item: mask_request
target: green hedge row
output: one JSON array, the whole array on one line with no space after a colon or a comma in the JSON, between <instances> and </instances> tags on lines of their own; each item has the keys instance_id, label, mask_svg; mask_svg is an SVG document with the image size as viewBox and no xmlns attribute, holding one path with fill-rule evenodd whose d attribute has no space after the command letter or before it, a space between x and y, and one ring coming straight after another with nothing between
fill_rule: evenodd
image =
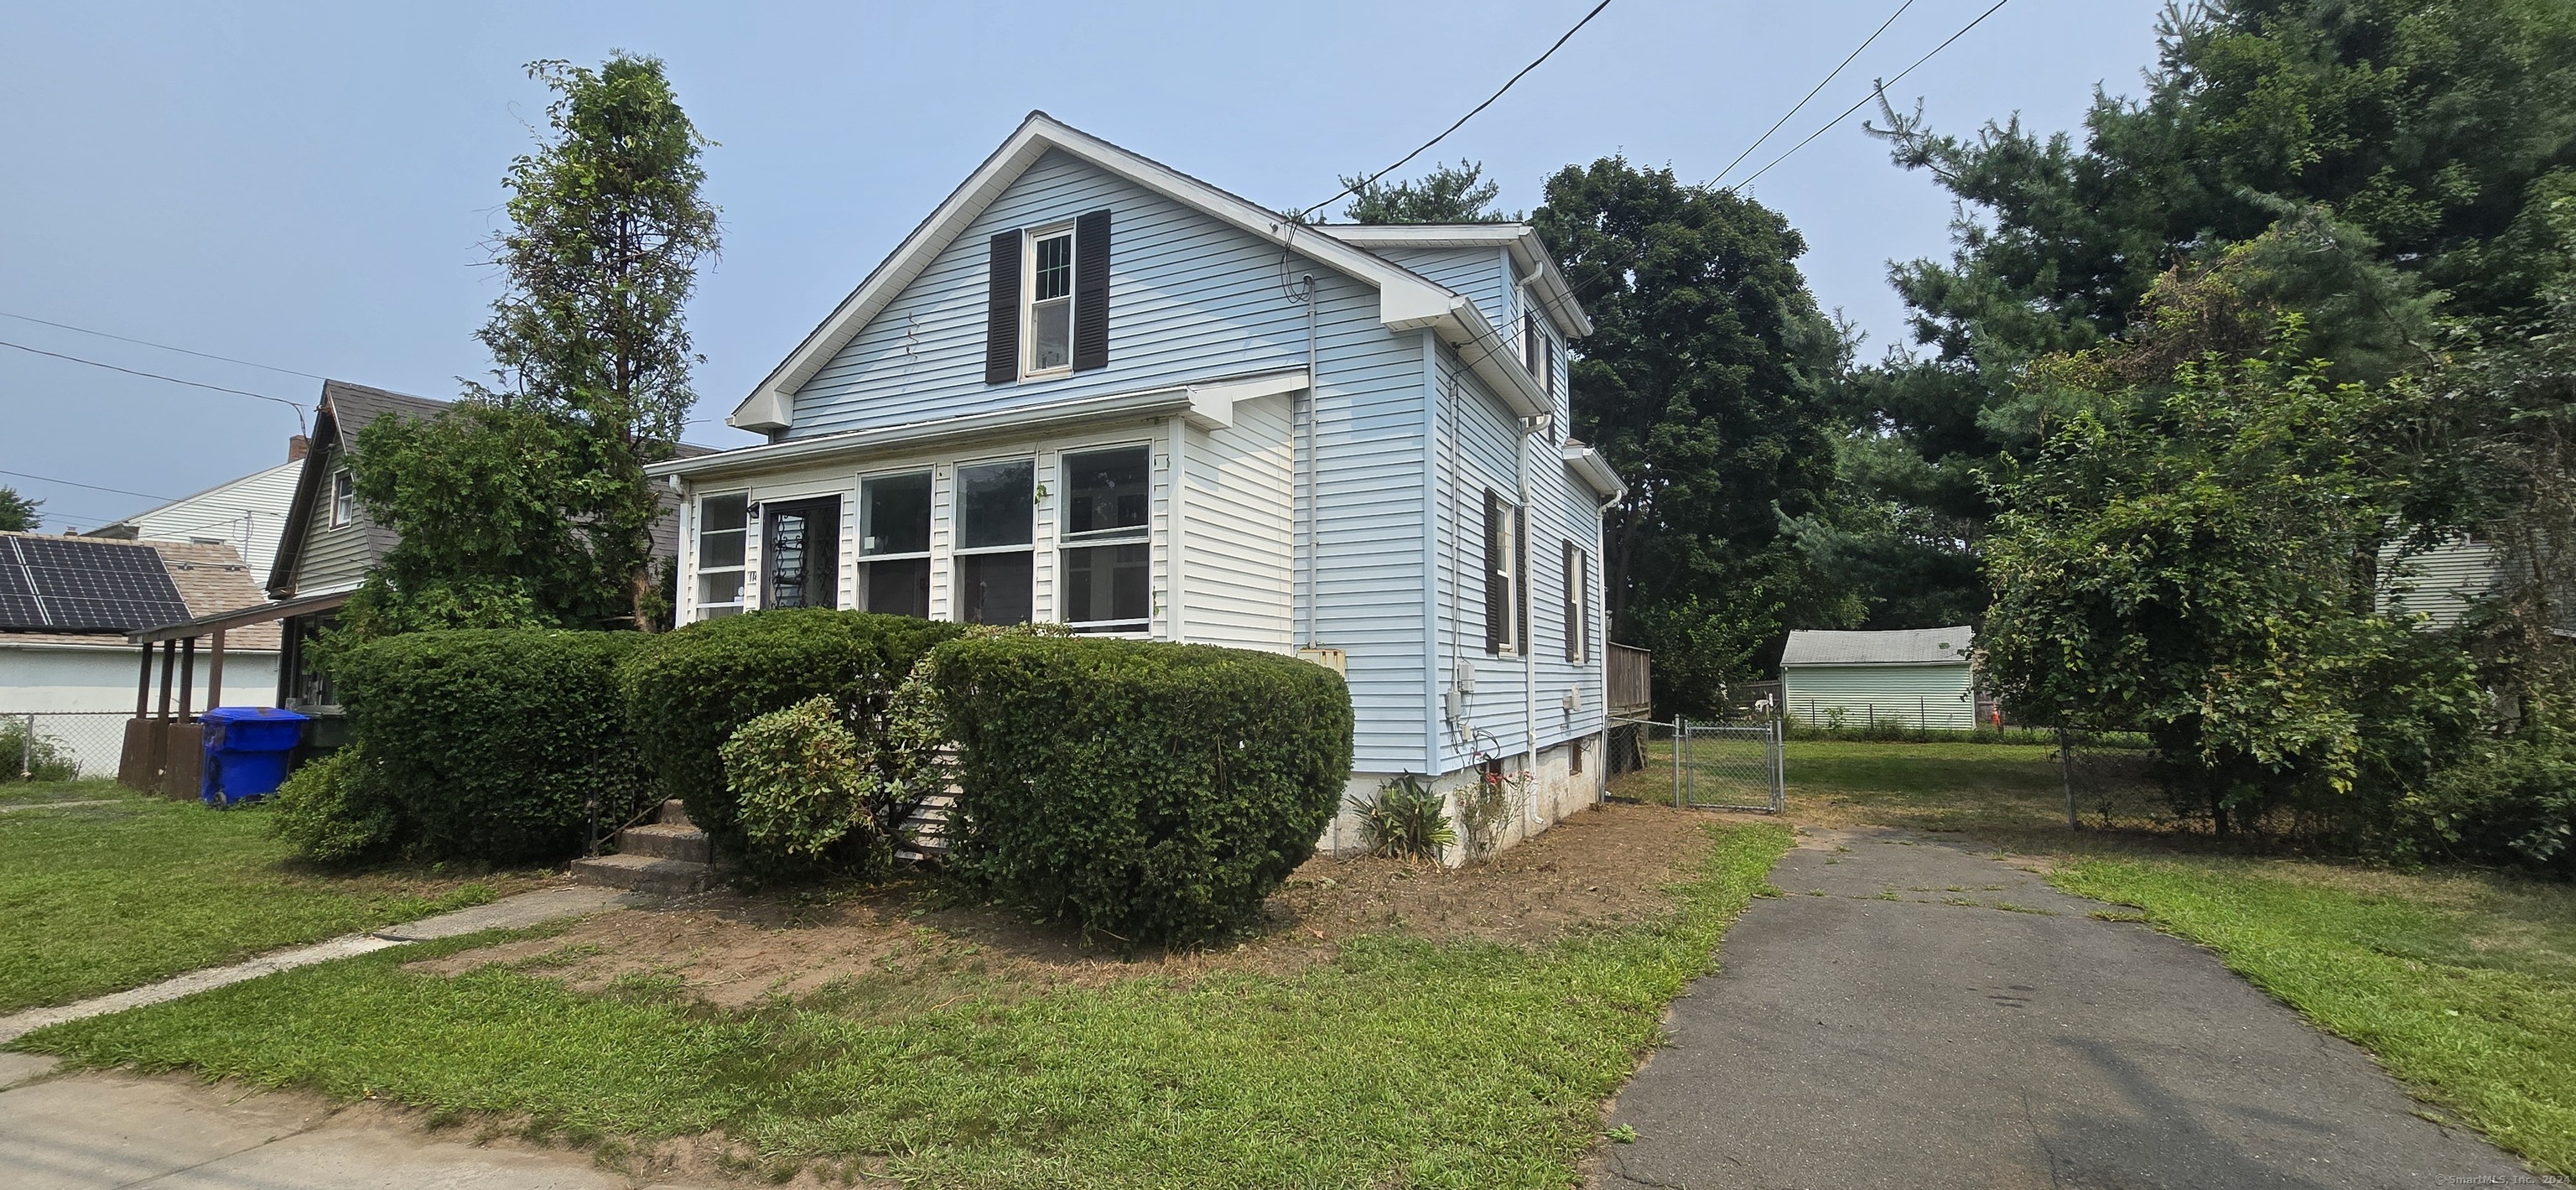
<instances>
[{"instance_id":1,"label":"green hedge row","mask_svg":"<svg viewBox=\"0 0 2576 1190\"><path fill-rule=\"evenodd\" d=\"M350 648L332 662L332 676L347 708L372 800L391 805L399 819L392 844L427 856L508 864L557 860L584 848L590 796L600 795L608 813L620 817L647 787L618 683L618 664L651 638L631 633L497 629L421 632L382 639Z\"/></svg>"},{"instance_id":2,"label":"green hedge row","mask_svg":"<svg viewBox=\"0 0 2576 1190\"><path fill-rule=\"evenodd\" d=\"M943 715L961 748L960 799L951 826L951 861L962 871L1043 915L1131 942L1198 939L1247 922L1290 872L1309 857L1339 802L1352 762L1353 715L1341 675L1295 658L1205 646L1035 637L954 640L935 651L933 681Z\"/></svg>"}]
</instances>

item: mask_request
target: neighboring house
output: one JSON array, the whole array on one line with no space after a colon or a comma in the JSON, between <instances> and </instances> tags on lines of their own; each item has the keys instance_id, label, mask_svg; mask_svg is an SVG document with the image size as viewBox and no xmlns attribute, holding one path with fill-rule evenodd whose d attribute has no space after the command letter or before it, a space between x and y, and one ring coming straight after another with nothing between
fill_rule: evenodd
<instances>
[{"instance_id":1,"label":"neighboring house","mask_svg":"<svg viewBox=\"0 0 2576 1190\"><path fill-rule=\"evenodd\" d=\"M2496 592L2504 563L2500 549L2484 537L2470 536L2452 539L2412 554L2394 547L2382 552L2383 608L2394 614L2423 614L2425 628L2448 628L2457 626L2474 601Z\"/></svg>"},{"instance_id":2,"label":"neighboring house","mask_svg":"<svg viewBox=\"0 0 2576 1190\"><path fill-rule=\"evenodd\" d=\"M154 541L184 541L230 545L255 575L264 580L273 565L308 442L300 436L289 440L288 461L93 530L85 536Z\"/></svg>"},{"instance_id":3,"label":"neighboring house","mask_svg":"<svg viewBox=\"0 0 2576 1190\"><path fill-rule=\"evenodd\" d=\"M1464 782L1483 760L1533 773L1527 830L1597 799L1605 705L1600 512L1623 488L1596 453L1566 437L1568 342L1592 327L1527 224L1383 227L1302 225L1035 112L758 386L728 420L771 442L652 466L683 492L682 619L788 606L834 606L981 623L1059 622L1085 633L1297 653L1343 670L1357 714L1355 794L1405 772ZM1337 821L1327 847L1356 846L1356 835Z\"/></svg>"},{"instance_id":4,"label":"neighboring house","mask_svg":"<svg viewBox=\"0 0 2576 1190\"><path fill-rule=\"evenodd\" d=\"M1790 631L1781 662L1782 714L1808 724L1857 726L1891 722L1932 729L1971 730L1977 725L1971 660L1972 627L1959 626L1929 629L1885 631Z\"/></svg>"}]
</instances>

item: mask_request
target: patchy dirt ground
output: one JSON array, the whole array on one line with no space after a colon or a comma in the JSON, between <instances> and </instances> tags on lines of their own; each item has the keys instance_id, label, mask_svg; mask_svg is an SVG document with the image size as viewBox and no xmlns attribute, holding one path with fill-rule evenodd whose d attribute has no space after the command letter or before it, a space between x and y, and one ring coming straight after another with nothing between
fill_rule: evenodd
<instances>
[{"instance_id":1,"label":"patchy dirt ground","mask_svg":"<svg viewBox=\"0 0 2576 1190\"><path fill-rule=\"evenodd\" d=\"M1262 925L1233 947L1127 953L1112 939L1085 940L1074 931L1033 925L998 907L941 905L927 882L900 883L831 899L720 893L669 909L619 911L594 917L557 936L473 950L411 965L414 969L449 975L500 962L589 992L638 985L680 990L718 1006L737 1008L821 994L899 1012L972 996L1022 997L1060 986L1092 986L1145 976L1190 976L1229 969L1286 974L1333 958L1337 941L1354 935L1400 931L1424 937L1538 945L1582 926L1635 921L1661 911L1670 901L1663 888L1688 871L1708 849L1707 814L1614 802L1575 816L1484 864L1461 870L1369 858L1310 860L1268 904Z\"/></svg>"}]
</instances>

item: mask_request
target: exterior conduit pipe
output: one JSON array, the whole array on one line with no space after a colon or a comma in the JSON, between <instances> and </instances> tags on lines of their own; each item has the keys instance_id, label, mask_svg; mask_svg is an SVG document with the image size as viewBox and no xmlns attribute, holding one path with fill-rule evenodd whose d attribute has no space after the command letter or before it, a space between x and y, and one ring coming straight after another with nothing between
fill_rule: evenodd
<instances>
[{"instance_id":1,"label":"exterior conduit pipe","mask_svg":"<svg viewBox=\"0 0 2576 1190\"><path fill-rule=\"evenodd\" d=\"M1320 388L1317 366L1317 282L1311 273L1301 277L1306 320L1307 389L1303 460L1306 500L1304 505L1306 546L1304 562L1306 594L1304 647L1318 647L1317 630L1319 530L1316 451L1319 440Z\"/></svg>"},{"instance_id":2,"label":"exterior conduit pipe","mask_svg":"<svg viewBox=\"0 0 2576 1190\"><path fill-rule=\"evenodd\" d=\"M1529 556L1534 535L1530 532L1531 490L1529 454L1531 440L1543 426L1542 418L1523 419L1516 447L1515 469L1520 508L1515 560L1521 571L1521 580L1515 588L1516 606L1506 613L1515 616L1515 629L1523 660L1525 745L1527 749L1526 771L1533 789L1538 785L1539 752L1535 690L1536 677L1535 616L1522 614L1533 602L1529 588L1538 571ZM1534 799L1523 811L1525 836L1537 812Z\"/></svg>"}]
</instances>

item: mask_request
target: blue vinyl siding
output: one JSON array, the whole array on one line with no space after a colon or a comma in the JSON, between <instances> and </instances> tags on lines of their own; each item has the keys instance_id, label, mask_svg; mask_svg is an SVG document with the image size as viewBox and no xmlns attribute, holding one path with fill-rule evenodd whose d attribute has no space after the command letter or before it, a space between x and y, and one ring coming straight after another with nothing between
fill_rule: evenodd
<instances>
[{"instance_id":1,"label":"blue vinyl siding","mask_svg":"<svg viewBox=\"0 0 2576 1190\"><path fill-rule=\"evenodd\" d=\"M1511 339L1518 316L1507 250L1491 247L1436 248L1380 248L1373 253L1472 299L1491 323Z\"/></svg>"}]
</instances>

